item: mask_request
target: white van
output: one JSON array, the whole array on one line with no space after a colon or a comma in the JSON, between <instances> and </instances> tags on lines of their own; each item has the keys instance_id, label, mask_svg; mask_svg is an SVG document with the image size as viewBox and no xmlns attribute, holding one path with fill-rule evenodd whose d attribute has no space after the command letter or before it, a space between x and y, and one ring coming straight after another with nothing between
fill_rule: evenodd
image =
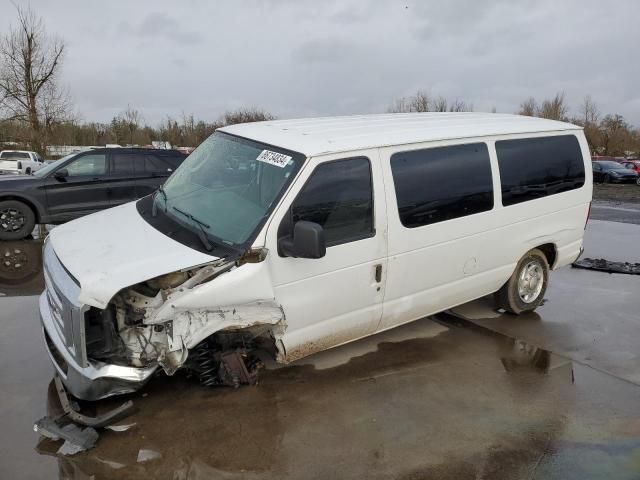
<instances>
[{"instance_id":1,"label":"white van","mask_svg":"<svg viewBox=\"0 0 640 480\"><path fill-rule=\"evenodd\" d=\"M550 270L570 264L580 255L592 192L590 154L581 128L565 123L521 116L471 113L427 113L378 115L262 122L223 127L196 149L159 191L138 201L76 220L51 231L44 252L46 289L39 302L46 343L57 372L69 391L81 399L97 399L139 389L159 367L169 374L188 368L206 385L251 383L255 380L258 352L268 352L284 363L409 322L495 292L500 306L516 314L535 309L543 299Z\"/></svg>"}]
</instances>

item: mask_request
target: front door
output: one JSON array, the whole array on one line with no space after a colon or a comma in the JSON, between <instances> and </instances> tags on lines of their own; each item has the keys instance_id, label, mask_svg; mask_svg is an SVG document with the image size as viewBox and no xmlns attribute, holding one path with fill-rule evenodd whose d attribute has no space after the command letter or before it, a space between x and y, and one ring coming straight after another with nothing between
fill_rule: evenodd
<instances>
[{"instance_id":1,"label":"front door","mask_svg":"<svg viewBox=\"0 0 640 480\"><path fill-rule=\"evenodd\" d=\"M56 222L65 221L110 207L108 185L105 181L108 168L106 153L89 152L80 155L63 167L69 173L65 178L55 178L55 171L47 177L44 187L46 191L47 203L51 221Z\"/></svg>"},{"instance_id":2,"label":"front door","mask_svg":"<svg viewBox=\"0 0 640 480\"><path fill-rule=\"evenodd\" d=\"M281 303L286 319L287 327L283 340L288 361L365 336L374 332L381 318L385 286L387 254L386 229L386 212L383 186L377 149L354 158L311 159L274 216L267 233L268 258L277 302ZM327 244L326 255L318 259L308 259L284 257L278 252L277 238L288 234L293 225L300 220L313 221L323 227Z\"/></svg>"}]
</instances>

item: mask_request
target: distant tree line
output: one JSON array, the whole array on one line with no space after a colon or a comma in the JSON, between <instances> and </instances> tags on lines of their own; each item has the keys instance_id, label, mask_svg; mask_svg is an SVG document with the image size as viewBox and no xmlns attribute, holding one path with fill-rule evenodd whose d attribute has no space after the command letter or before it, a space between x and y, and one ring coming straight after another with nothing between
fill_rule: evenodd
<instances>
[{"instance_id":1,"label":"distant tree line","mask_svg":"<svg viewBox=\"0 0 640 480\"><path fill-rule=\"evenodd\" d=\"M592 154L607 156L625 156L640 155L640 129L633 127L620 114L610 114L602 115L591 96L585 96L575 115L571 115L569 106L564 93L560 91L552 98L539 101L531 97L522 102L517 113L521 115L538 117L572 123L583 127ZM404 112L458 112L473 111L473 105L460 99L448 100L441 96L433 96L423 91L419 91L408 97L402 97L393 101L388 111L397 113Z\"/></svg>"},{"instance_id":2,"label":"distant tree line","mask_svg":"<svg viewBox=\"0 0 640 480\"><path fill-rule=\"evenodd\" d=\"M156 140L168 141L172 146L181 146L194 147L198 145L218 128L229 124L267 120L276 118L267 112L256 108L234 110L226 112L213 122L207 122L195 119L193 115L183 114L180 118L167 117L156 127L149 126L144 120L142 113L129 105L124 111L113 118L110 123L92 122L84 122L71 118L59 121L50 126L46 135L48 145L101 145L112 144L145 146ZM25 122L14 120L0 121L0 141L14 141L26 146L31 146L31 130Z\"/></svg>"}]
</instances>

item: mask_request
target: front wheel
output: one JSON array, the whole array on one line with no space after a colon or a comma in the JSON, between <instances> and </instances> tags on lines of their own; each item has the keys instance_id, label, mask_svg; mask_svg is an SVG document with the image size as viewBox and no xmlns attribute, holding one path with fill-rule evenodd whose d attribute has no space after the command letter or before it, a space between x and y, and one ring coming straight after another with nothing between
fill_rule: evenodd
<instances>
[{"instance_id":1,"label":"front wheel","mask_svg":"<svg viewBox=\"0 0 640 480\"><path fill-rule=\"evenodd\" d=\"M538 249L532 249L523 256L518 263L514 272L507 282L503 286L495 295L497 305L507 311L514 314L519 314L535 310L541 304L548 285L549 271L549 264L543 252Z\"/></svg>"},{"instance_id":2,"label":"front wheel","mask_svg":"<svg viewBox=\"0 0 640 480\"><path fill-rule=\"evenodd\" d=\"M33 231L36 219L33 210L27 205L19 201L13 200L7 200L5 201L0 201L0 240L17 240L25 238Z\"/></svg>"}]
</instances>

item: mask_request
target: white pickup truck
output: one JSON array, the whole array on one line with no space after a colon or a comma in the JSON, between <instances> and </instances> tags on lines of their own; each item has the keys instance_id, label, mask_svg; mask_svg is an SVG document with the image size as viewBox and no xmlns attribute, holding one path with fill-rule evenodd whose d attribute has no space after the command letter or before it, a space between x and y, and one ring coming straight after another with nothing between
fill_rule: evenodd
<instances>
[{"instance_id":1,"label":"white pickup truck","mask_svg":"<svg viewBox=\"0 0 640 480\"><path fill-rule=\"evenodd\" d=\"M30 174L38 170L45 165L43 160L38 153L31 151L4 150L0 152L0 175L9 174Z\"/></svg>"}]
</instances>

